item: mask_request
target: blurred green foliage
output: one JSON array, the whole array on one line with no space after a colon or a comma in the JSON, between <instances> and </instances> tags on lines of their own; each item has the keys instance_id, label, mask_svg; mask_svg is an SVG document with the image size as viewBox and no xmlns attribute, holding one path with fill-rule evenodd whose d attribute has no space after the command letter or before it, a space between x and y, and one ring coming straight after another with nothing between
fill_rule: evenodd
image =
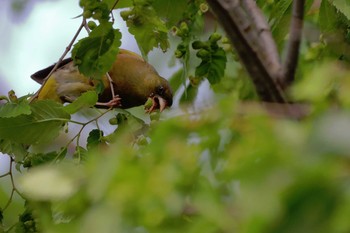
<instances>
[{"instance_id":1,"label":"blurred green foliage","mask_svg":"<svg viewBox=\"0 0 350 233\"><path fill-rule=\"evenodd\" d=\"M213 106L196 111L187 111L162 117L157 114L151 115L149 119L142 119L124 110L113 110L109 127L116 127L112 133L106 133L99 126L104 113L98 112L98 116L84 123L71 120L70 115L95 104L96 98L95 93L86 93L71 104L63 106L47 100L29 106L25 98L17 98L13 93L1 98L7 103L0 106L0 151L12 155L11 170L5 174L0 174L0 232L164 232L219 232L266 233L297 232L346 233L350 231L350 147L348 141L350 135L350 76L347 50L335 50L334 37L340 49L349 46L348 30L350 26L348 10L338 10L343 2L323 0L319 5L307 0L306 23L318 37L305 33L298 72L298 81L290 90L290 98L301 104L299 110L308 112L307 116L299 120L273 115L260 105L242 100L255 100L253 89L230 47L225 47L223 41L213 43L212 54L200 54L204 58L210 57L218 51L226 53L224 60L220 55L220 65L214 67L219 74L211 82L217 102ZM194 8L202 5L204 1L191 1L189 11L181 17L176 4L183 5L185 1L173 2L175 15L167 15L161 10L170 6L160 1L138 0L122 2L124 7L139 7L131 12L133 23L145 7L148 11L147 20L157 13L156 24L168 16L168 29L176 24L178 36L181 40L175 47L182 49L180 58L185 64L183 69L175 73L170 83L183 96L180 90L183 76L191 76L202 63L192 59L190 44L198 50L198 43L205 41L196 26L204 12ZM290 1L256 1L269 19L277 41L283 45L286 40L283 23L289 16ZM34 146L54 138L60 128L68 131L73 123L82 127L66 146L54 151L37 153L33 151ZM193 75L186 87L189 91L187 101L191 103L197 95L198 82ZM95 127L88 136L86 149L79 144L80 133L89 123L95 123ZM159 43L154 39L147 45L146 53ZM78 142L73 153L69 146L74 140ZM205 58L205 68L215 65ZM105 1L108 6L112 6L112 1ZM227 70L222 62L227 59ZM15 166L21 173L15 172Z\"/></svg>"}]
</instances>

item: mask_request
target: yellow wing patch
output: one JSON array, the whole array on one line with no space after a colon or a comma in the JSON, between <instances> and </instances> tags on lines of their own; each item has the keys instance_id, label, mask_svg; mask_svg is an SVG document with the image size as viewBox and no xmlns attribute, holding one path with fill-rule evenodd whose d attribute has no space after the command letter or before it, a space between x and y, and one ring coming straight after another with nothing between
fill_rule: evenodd
<instances>
[{"instance_id":1,"label":"yellow wing patch","mask_svg":"<svg viewBox=\"0 0 350 233\"><path fill-rule=\"evenodd\" d=\"M51 99L60 102L62 102L56 91L58 86L57 82L56 81L54 77L53 79L53 74L46 82L40 91L38 95L38 99L40 100L47 99Z\"/></svg>"}]
</instances>

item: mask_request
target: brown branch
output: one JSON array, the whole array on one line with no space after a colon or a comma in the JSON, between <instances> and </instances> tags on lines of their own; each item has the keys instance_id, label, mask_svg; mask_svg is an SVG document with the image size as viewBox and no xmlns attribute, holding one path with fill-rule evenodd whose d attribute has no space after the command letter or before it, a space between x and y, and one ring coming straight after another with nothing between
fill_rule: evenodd
<instances>
[{"instance_id":1,"label":"brown branch","mask_svg":"<svg viewBox=\"0 0 350 233\"><path fill-rule=\"evenodd\" d=\"M300 120L308 116L312 110L312 106L304 104L283 104L277 103L259 102L246 101L238 103L236 107L235 111L240 114L244 115L259 114L265 114L271 117L277 118L297 120Z\"/></svg>"},{"instance_id":2,"label":"brown branch","mask_svg":"<svg viewBox=\"0 0 350 233\"><path fill-rule=\"evenodd\" d=\"M286 56L283 68L283 76L284 78L283 83L283 87L285 88L292 84L295 78L295 74L298 62L299 49L300 47L302 32L303 25L304 11L305 0L294 0L293 3L292 15L289 33L289 40L287 45L287 49Z\"/></svg>"},{"instance_id":3,"label":"brown branch","mask_svg":"<svg viewBox=\"0 0 350 233\"><path fill-rule=\"evenodd\" d=\"M220 21L237 52L245 68L249 74L254 84L256 90L259 96L262 101L284 103L286 102L283 91L275 81L264 61L264 55L262 55L261 50L257 41L259 41L259 33L255 30L252 22L249 22L249 18L240 4L241 0L207 0L207 2Z\"/></svg>"},{"instance_id":4,"label":"brown branch","mask_svg":"<svg viewBox=\"0 0 350 233\"><path fill-rule=\"evenodd\" d=\"M259 8L254 0L241 0L242 5L245 10L247 15L250 19L255 29L254 31L257 33L257 43L259 47L259 54L261 59L270 74L278 83L282 76L282 66L279 55L275 40L274 40L271 32L270 27L267 22L265 17Z\"/></svg>"}]
</instances>

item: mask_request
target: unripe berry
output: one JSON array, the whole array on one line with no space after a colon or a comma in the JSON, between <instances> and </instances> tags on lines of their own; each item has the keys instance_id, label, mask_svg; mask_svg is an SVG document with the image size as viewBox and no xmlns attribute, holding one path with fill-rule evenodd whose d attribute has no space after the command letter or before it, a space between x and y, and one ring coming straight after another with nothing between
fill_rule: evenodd
<instances>
[{"instance_id":1,"label":"unripe berry","mask_svg":"<svg viewBox=\"0 0 350 233\"><path fill-rule=\"evenodd\" d=\"M189 30L188 26L186 22L181 22L180 27L180 31L181 29L182 34L187 34Z\"/></svg>"},{"instance_id":2,"label":"unripe berry","mask_svg":"<svg viewBox=\"0 0 350 233\"><path fill-rule=\"evenodd\" d=\"M89 29L92 30L96 28L97 26L95 22L93 21L89 21L88 24Z\"/></svg>"},{"instance_id":3,"label":"unripe berry","mask_svg":"<svg viewBox=\"0 0 350 233\"><path fill-rule=\"evenodd\" d=\"M222 37L220 34L215 32L216 33L214 33L209 37L209 41L212 43L214 43L221 39Z\"/></svg>"},{"instance_id":4,"label":"unripe berry","mask_svg":"<svg viewBox=\"0 0 350 233\"><path fill-rule=\"evenodd\" d=\"M112 125L118 125L118 119L116 117L112 117L114 118L109 119L109 123Z\"/></svg>"},{"instance_id":5,"label":"unripe berry","mask_svg":"<svg viewBox=\"0 0 350 233\"><path fill-rule=\"evenodd\" d=\"M197 52L196 56L202 59L203 60L208 60L206 59L210 58L211 54L208 50L202 49L201 49Z\"/></svg>"},{"instance_id":6,"label":"unripe berry","mask_svg":"<svg viewBox=\"0 0 350 233\"><path fill-rule=\"evenodd\" d=\"M206 43L198 40L196 42L195 40L192 44L192 48L196 50L204 48L206 45Z\"/></svg>"}]
</instances>

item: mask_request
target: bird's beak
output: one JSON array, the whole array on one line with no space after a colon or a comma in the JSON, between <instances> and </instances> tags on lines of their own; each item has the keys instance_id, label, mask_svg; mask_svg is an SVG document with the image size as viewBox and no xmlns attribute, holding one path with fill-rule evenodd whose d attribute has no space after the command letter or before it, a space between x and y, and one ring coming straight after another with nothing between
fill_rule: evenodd
<instances>
[{"instance_id":1,"label":"bird's beak","mask_svg":"<svg viewBox=\"0 0 350 233\"><path fill-rule=\"evenodd\" d=\"M152 101L152 106L148 108L145 108L146 112L147 113L151 113L157 109L159 109L160 112L162 112L168 105L167 101L165 99L158 95L154 95L154 96L148 98Z\"/></svg>"}]
</instances>

